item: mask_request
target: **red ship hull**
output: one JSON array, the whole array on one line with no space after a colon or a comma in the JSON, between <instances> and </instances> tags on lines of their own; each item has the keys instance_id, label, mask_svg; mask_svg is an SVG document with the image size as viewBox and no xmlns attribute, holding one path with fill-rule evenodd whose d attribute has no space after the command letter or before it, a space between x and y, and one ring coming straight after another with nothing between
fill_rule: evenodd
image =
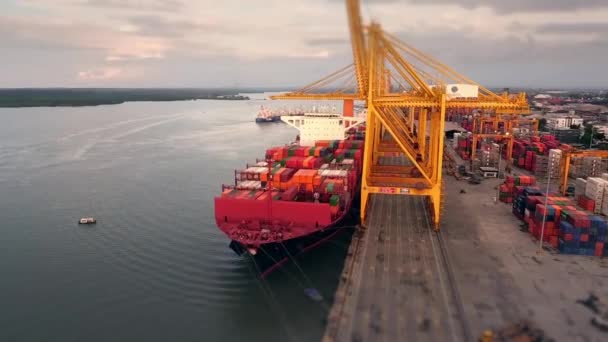
<instances>
[{"instance_id":1,"label":"red ship hull","mask_svg":"<svg viewBox=\"0 0 608 342\"><path fill-rule=\"evenodd\" d=\"M356 201L360 184L363 141L357 138L351 139L326 141L322 140L316 141L314 146L287 146L271 148L266 151L266 159L235 173L235 185L222 186L222 195L215 198L215 217L217 226L231 241L231 248L238 254L247 253L254 256L271 249L275 250L284 248L295 243L299 252L311 245L319 238L324 238L338 228L351 211L351 208Z\"/></svg>"},{"instance_id":2,"label":"red ship hull","mask_svg":"<svg viewBox=\"0 0 608 342\"><path fill-rule=\"evenodd\" d=\"M349 212L353 201L351 197L340 215L332 218L329 203L314 203L300 202L244 200L225 198L215 198L216 224L226 235L252 251L266 244L278 243L299 238L332 228L342 221Z\"/></svg>"}]
</instances>

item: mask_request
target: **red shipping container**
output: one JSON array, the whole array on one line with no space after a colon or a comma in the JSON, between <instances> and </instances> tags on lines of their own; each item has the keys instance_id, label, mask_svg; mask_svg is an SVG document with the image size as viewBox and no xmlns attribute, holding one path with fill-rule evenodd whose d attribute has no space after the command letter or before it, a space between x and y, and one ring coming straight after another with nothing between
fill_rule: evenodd
<instances>
[{"instance_id":1,"label":"red shipping container","mask_svg":"<svg viewBox=\"0 0 608 342\"><path fill-rule=\"evenodd\" d=\"M294 186L292 186L284 192L283 192L281 196L281 200L288 201L290 201L294 199L297 194L298 190L298 187Z\"/></svg>"},{"instance_id":2,"label":"red shipping container","mask_svg":"<svg viewBox=\"0 0 608 342\"><path fill-rule=\"evenodd\" d=\"M295 173L296 171L295 169L287 168L280 174L280 181L281 183L288 182L292 177Z\"/></svg>"},{"instance_id":3,"label":"red shipping container","mask_svg":"<svg viewBox=\"0 0 608 342\"><path fill-rule=\"evenodd\" d=\"M528 222L528 228L530 233L534 235L536 232L536 226L533 220L529 219Z\"/></svg>"},{"instance_id":4,"label":"red shipping container","mask_svg":"<svg viewBox=\"0 0 608 342\"><path fill-rule=\"evenodd\" d=\"M564 234L563 237L564 241L572 241L574 238L573 234Z\"/></svg>"},{"instance_id":5,"label":"red shipping container","mask_svg":"<svg viewBox=\"0 0 608 342\"><path fill-rule=\"evenodd\" d=\"M587 234L581 234L580 239L581 242L588 242L589 240L589 235Z\"/></svg>"},{"instance_id":6,"label":"red shipping container","mask_svg":"<svg viewBox=\"0 0 608 342\"><path fill-rule=\"evenodd\" d=\"M551 236L550 241L551 246L554 248L558 248L559 244L559 240L557 236Z\"/></svg>"},{"instance_id":7,"label":"red shipping container","mask_svg":"<svg viewBox=\"0 0 608 342\"><path fill-rule=\"evenodd\" d=\"M590 221L587 215L578 215L574 217L574 226L578 228L590 228Z\"/></svg>"},{"instance_id":8,"label":"red shipping container","mask_svg":"<svg viewBox=\"0 0 608 342\"><path fill-rule=\"evenodd\" d=\"M595 201L583 195L578 197L578 204L584 209L590 212L593 212L595 208Z\"/></svg>"},{"instance_id":9,"label":"red shipping container","mask_svg":"<svg viewBox=\"0 0 608 342\"><path fill-rule=\"evenodd\" d=\"M596 242L595 247L595 251L594 255L598 257L602 257L604 253L604 242Z\"/></svg>"}]
</instances>

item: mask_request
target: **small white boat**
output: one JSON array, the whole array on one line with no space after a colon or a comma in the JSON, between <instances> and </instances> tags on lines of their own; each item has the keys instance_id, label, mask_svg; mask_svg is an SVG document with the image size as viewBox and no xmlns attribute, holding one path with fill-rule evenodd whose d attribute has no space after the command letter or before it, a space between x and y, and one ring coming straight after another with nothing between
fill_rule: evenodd
<instances>
[{"instance_id":1,"label":"small white boat","mask_svg":"<svg viewBox=\"0 0 608 342\"><path fill-rule=\"evenodd\" d=\"M82 218L79 220L79 224L94 224L96 223L96 219L94 218Z\"/></svg>"}]
</instances>

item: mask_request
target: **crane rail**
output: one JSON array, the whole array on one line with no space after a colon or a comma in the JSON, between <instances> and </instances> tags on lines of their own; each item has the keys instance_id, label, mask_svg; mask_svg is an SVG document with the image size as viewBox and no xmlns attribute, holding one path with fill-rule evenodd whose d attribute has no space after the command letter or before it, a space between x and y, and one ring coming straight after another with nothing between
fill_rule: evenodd
<instances>
[{"instance_id":1,"label":"crane rail","mask_svg":"<svg viewBox=\"0 0 608 342\"><path fill-rule=\"evenodd\" d=\"M429 213L424 197L374 194L370 203L370 213L367 228L356 232L350 248L331 312L323 341L471 341L471 335L451 266L447 249L440 232L433 231Z\"/></svg>"}]
</instances>

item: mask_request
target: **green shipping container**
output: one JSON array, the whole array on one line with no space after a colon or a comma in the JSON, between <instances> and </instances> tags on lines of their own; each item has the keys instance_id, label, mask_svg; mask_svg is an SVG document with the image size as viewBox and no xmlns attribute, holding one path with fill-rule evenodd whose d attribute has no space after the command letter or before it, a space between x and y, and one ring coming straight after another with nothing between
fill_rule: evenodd
<instances>
[{"instance_id":1,"label":"green shipping container","mask_svg":"<svg viewBox=\"0 0 608 342\"><path fill-rule=\"evenodd\" d=\"M339 202L339 196L335 195L332 195L330 198L330 206L337 206Z\"/></svg>"}]
</instances>

